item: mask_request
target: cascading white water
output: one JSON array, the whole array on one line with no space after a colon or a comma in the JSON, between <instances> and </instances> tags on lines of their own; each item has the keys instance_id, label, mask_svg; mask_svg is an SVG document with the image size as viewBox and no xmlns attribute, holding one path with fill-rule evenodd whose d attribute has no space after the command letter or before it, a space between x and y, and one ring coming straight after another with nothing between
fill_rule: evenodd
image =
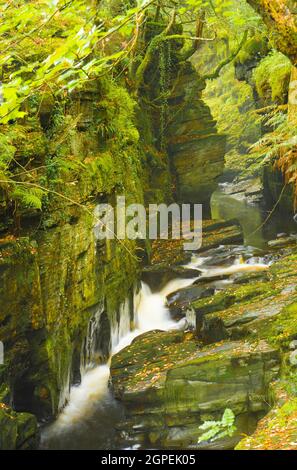
<instances>
[{"instance_id":1,"label":"cascading white water","mask_svg":"<svg viewBox=\"0 0 297 470\"><path fill-rule=\"evenodd\" d=\"M104 306L102 303L97 309L95 313L91 318L89 322L86 337L81 351L80 366L80 372L82 378L86 373L86 372L96 364L96 359L98 363L97 352L97 334L99 330L100 326L100 322L101 316L104 310Z\"/></svg>"},{"instance_id":2,"label":"cascading white water","mask_svg":"<svg viewBox=\"0 0 297 470\"><path fill-rule=\"evenodd\" d=\"M120 322L114 326L112 333L112 347L111 356L130 344L134 338L141 334L156 329L167 330L179 327L177 323L171 320L169 310L165 305L167 295L177 290L191 285L195 279L178 279L170 281L159 293L153 293L147 284L142 283L141 289L135 300L135 330L130 330L130 323L129 301L125 302L120 309ZM98 366L92 369L85 367L80 386L73 386L71 389L69 402L59 416L55 423L48 428L43 437L46 441L50 436L67 430L92 414L94 409L98 407L98 403L108 399L109 391L108 383L110 374L109 369L110 359L108 364Z\"/></svg>"},{"instance_id":3,"label":"cascading white water","mask_svg":"<svg viewBox=\"0 0 297 470\"><path fill-rule=\"evenodd\" d=\"M112 326L111 341L111 350L113 351L117 348L120 341L130 333L131 329L131 323L130 308L129 301L127 298L124 303L120 306L119 313L119 320Z\"/></svg>"},{"instance_id":4,"label":"cascading white water","mask_svg":"<svg viewBox=\"0 0 297 470\"><path fill-rule=\"evenodd\" d=\"M146 332L157 329L166 330L178 328L179 324L171 319L169 310L166 306L166 297L171 293L191 285L197 278L189 279L174 279L167 283L159 292L153 293L147 284L142 283L141 290L134 298L135 311L134 316L135 329L131 331L131 320L130 309L128 299L120 308L119 322L113 325L111 337L112 345L111 356L130 344L134 338ZM47 429L47 436L68 430L92 414L101 402L104 407L104 403L111 399L108 385L110 374L109 366L111 358L107 364L91 368L85 366L80 385L72 387L68 404L61 413L56 422ZM248 271L257 271L266 270L268 266L255 260L249 263L242 263L239 258L230 267L215 267L203 268L203 264L208 262L209 258L193 257L187 267L194 269L198 267L202 274L202 278ZM91 338L95 337L94 328L99 326L99 314L91 322L90 328ZM94 347L93 340L89 340L88 347L88 358L90 362ZM192 323L195 319L188 317L188 324Z\"/></svg>"},{"instance_id":5,"label":"cascading white water","mask_svg":"<svg viewBox=\"0 0 297 470\"><path fill-rule=\"evenodd\" d=\"M203 279L205 277L209 278L219 276L230 275L238 273L251 272L264 271L270 268L268 264L263 263L261 259L254 258L249 260L249 262L245 262L239 257L234 261L233 265L225 267L209 267L203 268L203 264L207 263L207 261L212 258L207 257L203 258L193 256L191 262L186 267L194 269L199 267L202 274L199 279Z\"/></svg>"},{"instance_id":6,"label":"cascading white water","mask_svg":"<svg viewBox=\"0 0 297 470\"><path fill-rule=\"evenodd\" d=\"M83 415L86 418L91 415L93 411L97 406L97 402L106 396L108 389L108 384L110 372L108 364L102 365L90 370L85 373L79 386L75 386L71 388L70 397L68 404L61 413L56 422L48 429L49 433L56 433L57 431L61 431L79 423Z\"/></svg>"},{"instance_id":7,"label":"cascading white water","mask_svg":"<svg viewBox=\"0 0 297 470\"><path fill-rule=\"evenodd\" d=\"M70 388L71 367L71 361L69 361L68 368L62 374L61 370L59 373L61 386L61 391L59 397L58 409L61 410L65 404L69 399L71 386Z\"/></svg>"}]
</instances>

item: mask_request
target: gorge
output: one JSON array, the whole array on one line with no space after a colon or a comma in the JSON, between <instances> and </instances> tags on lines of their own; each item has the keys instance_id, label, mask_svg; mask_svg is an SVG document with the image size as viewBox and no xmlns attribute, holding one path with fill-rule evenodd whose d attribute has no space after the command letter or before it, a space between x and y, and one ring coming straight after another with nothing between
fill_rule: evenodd
<instances>
[{"instance_id":1,"label":"gorge","mask_svg":"<svg viewBox=\"0 0 297 470\"><path fill-rule=\"evenodd\" d=\"M296 10L292 1L184 1L180 6L169 0L140 2L112 0L56 2L19 2L3 5L3 18L1 64L3 98L0 108L0 340L4 348L4 360L0 367L0 449L296 449L296 365L293 359L297 337L297 226L293 219L296 206L296 106L293 87L296 82ZM96 235L96 209L102 203L115 207L117 196L125 196L127 204L203 204L203 241L199 251L184 251L183 240L99 239ZM220 434L225 409L234 415L234 431ZM203 423L211 421L219 430L205 438Z\"/></svg>"}]
</instances>

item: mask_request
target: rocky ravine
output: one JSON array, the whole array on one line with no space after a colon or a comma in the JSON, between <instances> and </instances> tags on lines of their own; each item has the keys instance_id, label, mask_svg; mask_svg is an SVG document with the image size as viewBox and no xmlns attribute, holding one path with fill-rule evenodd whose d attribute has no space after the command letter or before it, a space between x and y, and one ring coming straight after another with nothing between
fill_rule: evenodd
<instances>
[{"instance_id":1,"label":"rocky ravine","mask_svg":"<svg viewBox=\"0 0 297 470\"><path fill-rule=\"evenodd\" d=\"M297 256L296 239L291 237L275 240L264 253L233 245L222 246L222 238L214 242L214 235L211 230L206 233L202 256L207 256L209 264L229 265L240 252L246 259L261 255L264 261L273 261L269 269L256 272L245 272L198 279L195 285L177 292L168 297L168 304L176 317L188 316L196 319L196 328L190 331L150 332L134 340L132 344L113 357L111 368L113 387L117 398L124 402L126 409L126 421L120 425L120 430L125 430L133 442L138 442L143 446L172 447L233 448L242 438L242 434L252 434L260 418L269 413L253 436L242 441L238 448L253 448L269 446L266 432L281 413L283 422L288 423L289 429L294 428L295 404L294 366L289 360L292 341L297 338L296 314L297 310L297 279L296 268ZM202 432L198 427L204 420L219 420L226 408L231 408L235 414L237 430L234 436L220 441L197 444L198 437ZM171 244L168 257L178 260L180 252L176 244ZM229 230L236 232L236 228L229 225ZM286 384L290 375L291 385ZM166 252L163 246L163 261ZM285 406L284 413L279 406ZM210 227L214 224L205 222Z\"/></svg>"}]
</instances>

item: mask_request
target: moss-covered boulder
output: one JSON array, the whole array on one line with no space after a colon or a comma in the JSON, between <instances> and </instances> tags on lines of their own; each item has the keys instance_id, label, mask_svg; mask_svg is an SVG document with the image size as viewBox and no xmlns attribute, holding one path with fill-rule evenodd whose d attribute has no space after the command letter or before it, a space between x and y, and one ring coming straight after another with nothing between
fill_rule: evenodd
<instances>
[{"instance_id":1,"label":"moss-covered boulder","mask_svg":"<svg viewBox=\"0 0 297 470\"><path fill-rule=\"evenodd\" d=\"M283 405L275 408L264 418L258 424L256 432L251 436L249 436L239 442L235 449L236 450L297 450L297 398L292 398Z\"/></svg>"},{"instance_id":2,"label":"moss-covered boulder","mask_svg":"<svg viewBox=\"0 0 297 470\"><path fill-rule=\"evenodd\" d=\"M0 403L0 450L29 449L37 448L39 437L36 418L32 414L26 413L16 413L8 406L3 403Z\"/></svg>"},{"instance_id":3,"label":"moss-covered boulder","mask_svg":"<svg viewBox=\"0 0 297 470\"><path fill-rule=\"evenodd\" d=\"M191 335L180 332L151 332L134 340L133 344L113 357L111 367L112 381L115 394L125 404L127 416L124 426L129 435L140 442L173 447L195 445L201 432L198 427L206 418L219 419L226 407L231 408L237 417L238 430L247 432L255 423L255 418L265 412L267 408L268 385L279 373L279 353L264 342L249 344L245 342L238 342L219 344L200 349L195 339Z\"/></svg>"}]
</instances>

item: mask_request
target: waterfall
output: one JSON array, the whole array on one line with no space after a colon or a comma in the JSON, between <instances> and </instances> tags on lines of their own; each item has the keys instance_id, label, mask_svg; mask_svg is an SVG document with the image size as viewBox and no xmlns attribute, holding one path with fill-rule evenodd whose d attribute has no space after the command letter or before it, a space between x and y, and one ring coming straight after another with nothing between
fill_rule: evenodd
<instances>
[{"instance_id":1,"label":"waterfall","mask_svg":"<svg viewBox=\"0 0 297 470\"><path fill-rule=\"evenodd\" d=\"M231 266L223 267L218 267L214 266L206 267L208 266L202 267L212 258L208 257L199 257L193 256L190 263L185 266L192 269L199 268L202 274L199 279L214 277L219 276L230 275L238 273L251 272L264 271L268 269L269 265L264 263L262 258L253 257L247 261L249 262L244 262L241 257L238 257Z\"/></svg>"},{"instance_id":2,"label":"waterfall","mask_svg":"<svg viewBox=\"0 0 297 470\"><path fill-rule=\"evenodd\" d=\"M111 325L111 349L109 361L103 365L96 366L97 340L100 334L100 319L104 307L99 308L90 320L83 349L82 369L83 371L81 384L71 388L69 402L60 414L57 420L47 431L47 435L63 432L70 432L71 426L80 425L92 415L98 406L105 407L111 406L113 398L108 386L110 374L109 366L112 356L128 345L140 334L153 330L167 330L180 328L182 324L195 325L195 313L189 309L186 314L186 318L177 323L171 319L170 312L166 305L166 297L171 293L191 285L198 277L190 279L175 279L170 281L158 292L153 293L148 285L142 282L140 291L134 293L133 303L128 298L121 306ZM263 264L260 259L253 259L244 264L240 258L232 265L228 267L207 266L208 257L193 257L188 266L193 268L198 267L202 274L201 278L248 271L261 271L267 269L267 265Z\"/></svg>"},{"instance_id":3,"label":"waterfall","mask_svg":"<svg viewBox=\"0 0 297 470\"><path fill-rule=\"evenodd\" d=\"M69 402L60 414L57 420L48 430L48 436L57 432L62 432L70 427L80 423L82 417L87 418L91 415L96 407L98 402L105 397L108 390L109 375L110 375L109 367L107 364L99 366L84 373L80 385L71 387Z\"/></svg>"},{"instance_id":4,"label":"waterfall","mask_svg":"<svg viewBox=\"0 0 297 470\"><path fill-rule=\"evenodd\" d=\"M170 281L159 293L153 293L147 284L142 283L140 292L134 294L134 307L132 313L130 307L131 303L128 298L121 306L119 312L119 321L113 325L111 335L111 343L112 345L111 356L119 351L130 344L134 338L145 332L157 329L166 330L178 328L179 324L171 320L169 309L165 306L166 302L166 296L174 291L192 284L195 279L177 279ZM67 432L71 427L79 424L90 416L101 402L104 407L104 403L110 400L109 381L109 366L111 357L107 364L91 368L93 364L94 344L94 339L98 334L95 329L99 327L100 319L100 315L98 311L90 321L88 329L88 337L85 342L85 358L89 358L91 363L83 368L84 372L80 385L71 387L69 402L60 414L56 422L51 425L44 434L43 439L47 440L50 436L60 432ZM131 321L134 317L135 329L131 331Z\"/></svg>"},{"instance_id":5,"label":"waterfall","mask_svg":"<svg viewBox=\"0 0 297 470\"><path fill-rule=\"evenodd\" d=\"M71 360L69 360L67 369L63 374L60 369L60 382L62 383L61 387L61 391L59 397L58 410L60 411L65 405L68 401L70 397L71 384L70 380L71 376Z\"/></svg>"},{"instance_id":6,"label":"waterfall","mask_svg":"<svg viewBox=\"0 0 297 470\"><path fill-rule=\"evenodd\" d=\"M97 309L96 311L89 321L88 325L87 332L81 351L80 368L81 377L83 377L87 370L91 368L95 364L99 362L97 343L98 333L100 330L100 322L101 316L104 310L104 304L102 303Z\"/></svg>"},{"instance_id":7,"label":"waterfall","mask_svg":"<svg viewBox=\"0 0 297 470\"><path fill-rule=\"evenodd\" d=\"M130 302L127 298L124 303L120 306L119 311L119 316L118 321L116 321L112 328L111 337L111 351L114 351L118 346L122 339L130 333L131 329L131 311ZM134 311L132 316L134 318Z\"/></svg>"},{"instance_id":8,"label":"waterfall","mask_svg":"<svg viewBox=\"0 0 297 470\"><path fill-rule=\"evenodd\" d=\"M152 293L150 287L142 282L142 286L139 303L136 313L136 324L139 334L155 329L168 330L176 327L177 323L171 319L170 312L166 305L166 297L171 293L177 291L177 290L191 285L196 278L191 279L177 279L169 281L166 285L160 292Z\"/></svg>"},{"instance_id":9,"label":"waterfall","mask_svg":"<svg viewBox=\"0 0 297 470\"><path fill-rule=\"evenodd\" d=\"M227 275L230 275L238 273L251 272L263 271L267 270L269 266L265 264L259 263L252 264L244 263L237 263L233 265L228 267L221 268L217 268L201 269L202 273L202 275L199 279L203 279L203 277L207 277L207 278L211 277Z\"/></svg>"}]
</instances>

